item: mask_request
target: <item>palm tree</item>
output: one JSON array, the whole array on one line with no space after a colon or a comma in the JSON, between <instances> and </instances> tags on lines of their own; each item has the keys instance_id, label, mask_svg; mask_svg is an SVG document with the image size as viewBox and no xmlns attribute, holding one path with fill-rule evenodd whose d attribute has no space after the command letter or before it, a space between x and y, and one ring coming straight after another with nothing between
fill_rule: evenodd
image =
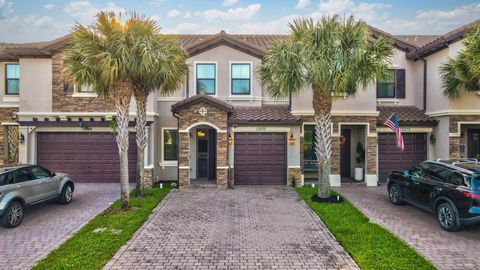
<instances>
[{"instance_id":1,"label":"palm tree","mask_svg":"<svg viewBox=\"0 0 480 270\"><path fill-rule=\"evenodd\" d=\"M455 59L450 58L449 60L440 67L440 71L442 78L443 90L443 94L449 98L454 99L460 97L461 91L480 91L480 24L471 30L471 31L464 40L465 49L461 51Z\"/></svg>"},{"instance_id":2,"label":"palm tree","mask_svg":"<svg viewBox=\"0 0 480 270\"><path fill-rule=\"evenodd\" d=\"M129 132L128 128L129 118L129 106L132 95L132 88L129 80L132 57L132 45L128 43L126 32L130 31L128 19L122 24L121 17L117 17L114 12L101 12L96 16L96 20L91 26L76 25L73 32L71 44L65 49L63 71L66 79L79 85L89 85L99 96L107 97L113 101L116 111L116 140L119 152L120 162L121 208L129 208L129 187L128 160Z\"/></svg>"},{"instance_id":3,"label":"palm tree","mask_svg":"<svg viewBox=\"0 0 480 270\"><path fill-rule=\"evenodd\" d=\"M276 43L269 48L258 71L258 76L263 87L274 97L286 97L307 88L312 90L313 100L312 100L315 117L315 149L318 165L318 197L325 199L330 197L330 184L329 180L330 170L331 144L331 110L333 101L336 96L354 95L359 86L366 87L382 76L389 63L393 50L388 39L380 38L373 41L369 41L369 30L365 23L355 21L353 16L343 19L338 16L333 16L325 16L316 22L311 19L297 19L288 25L292 34L288 40Z\"/></svg>"},{"instance_id":4,"label":"palm tree","mask_svg":"<svg viewBox=\"0 0 480 270\"><path fill-rule=\"evenodd\" d=\"M137 154L137 179L136 192L137 196L143 196L144 188L144 152L147 141L145 130L146 126L146 109L147 99L150 93L158 89L165 95L169 95L178 89L184 81L187 71L187 66L186 62L187 54L176 42L165 35L160 35L160 29L154 20L133 14L129 22L129 27L127 30L127 36L134 49L133 54L131 79L133 88L133 94L136 101L136 132Z\"/></svg>"}]
</instances>

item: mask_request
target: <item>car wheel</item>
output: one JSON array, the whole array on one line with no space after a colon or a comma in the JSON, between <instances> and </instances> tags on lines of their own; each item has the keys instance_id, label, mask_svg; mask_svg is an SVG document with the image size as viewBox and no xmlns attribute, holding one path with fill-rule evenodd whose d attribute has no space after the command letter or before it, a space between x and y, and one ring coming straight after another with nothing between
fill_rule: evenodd
<instances>
[{"instance_id":1,"label":"car wheel","mask_svg":"<svg viewBox=\"0 0 480 270\"><path fill-rule=\"evenodd\" d=\"M64 204L68 204L72 201L73 197L73 190L71 185L70 184L66 184L63 188L60 197L60 203Z\"/></svg>"},{"instance_id":2,"label":"car wheel","mask_svg":"<svg viewBox=\"0 0 480 270\"><path fill-rule=\"evenodd\" d=\"M444 202L439 205L436 212L437 214L437 219L440 225L444 230L452 232L453 231L457 231L460 229L460 225L457 217L457 213L455 208L448 202Z\"/></svg>"},{"instance_id":3,"label":"car wheel","mask_svg":"<svg viewBox=\"0 0 480 270\"><path fill-rule=\"evenodd\" d=\"M1 221L2 226L6 227L7 228L12 228L16 227L21 224L24 214L24 208L22 204L22 203L15 201L11 203L10 203Z\"/></svg>"},{"instance_id":4,"label":"car wheel","mask_svg":"<svg viewBox=\"0 0 480 270\"><path fill-rule=\"evenodd\" d=\"M395 205L399 205L403 204L401 191L400 187L397 183L393 183L389 186L388 191L389 198L391 203Z\"/></svg>"}]
</instances>

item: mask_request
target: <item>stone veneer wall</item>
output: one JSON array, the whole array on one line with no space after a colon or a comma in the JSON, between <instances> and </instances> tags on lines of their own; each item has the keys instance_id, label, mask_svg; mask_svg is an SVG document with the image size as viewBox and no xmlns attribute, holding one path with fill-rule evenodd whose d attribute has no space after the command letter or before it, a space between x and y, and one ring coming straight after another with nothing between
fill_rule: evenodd
<instances>
[{"instance_id":1,"label":"stone veneer wall","mask_svg":"<svg viewBox=\"0 0 480 270\"><path fill-rule=\"evenodd\" d=\"M222 130L227 130L227 112L224 111L216 107L204 102L200 102L184 109L179 111L179 129L182 130L186 129L192 124L200 122L207 122L212 124ZM216 160L217 172L217 188L228 188L228 137L227 133L221 133L217 132ZM180 136L179 146L180 150L179 155L179 165L180 169L179 178L179 184L181 188L186 187L190 185L189 172L189 150L190 137L189 132L182 132ZM201 107L205 107L208 111L205 116L200 115L198 112Z\"/></svg>"},{"instance_id":2,"label":"stone veneer wall","mask_svg":"<svg viewBox=\"0 0 480 270\"><path fill-rule=\"evenodd\" d=\"M458 122L475 122L480 123L480 115L453 115L449 116L449 133L456 133L460 134L461 132L462 131L458 129ZM450 136L449 139L449 149L450 157L453 158L460 158L460 137L456 137Z\"/></svg>"},{"instance_id":3,"label":"stone veneer wall","mask_svg":"<svg viewBox=\"0 0 480 270\"><path fill-rule=\"evenodd\" d=\"M297 186L297 187L301 185L301 179L302 169L300 168L288 168L288 174L287 172L288 177L287 181L287 185L291 186L292 184L292 176L295 177L295 186Z\"/></svg>"},{"instance_id":4,"label":"stone veneer wall","mask_svg":"<svg viewBox=\"0 0 480 270\"><path fill-rule=\"evenodd\" d=\"M377 133L376 129L377 127L377 117L373 116L332 116L333 128L333 134L340 134L339 123L369 123L369 133ZM367 137L366 156L367 154L367 174L377 174L377 138L373 137ZM331 174L336 175L340 175L340 137L332 137L332 145L331 168ZM314 123L314 116L301 116L303 122ZM301 156L302 172L303 170L303 137L301 140Z\"/></svg>"},{"instance_id":5,"label":"stone veneer wall","mask_svg":"<svg viewBox=\"0 0 480 270\"><path fill-rule=\"evenodd\" d=\"M6 143L6 136L5 132L6 132L5 126L0 126L0 166L6 165L9 164L6 154L7 148ZM0 108L0 122L16 122L11 116L13 111L18 112L18 108L16 107L8 107L6 108Z\"/></svg>"},{"instance_id":6,"label":"stone veneer wall","mask_svg":"<svg viewBox=\"0 0 480 270\"><path fill-rule=\"evenodd\" d=\"M153 168L148 168L150 169L145 169L144 175L144 179L145 187L147 187L149 188L153 186Z\"/></svg>"},{"instance_id":7,"label":"stone veneer wall","mask_svg":"<svg viewBox=\"0 0 480 270\"><path fill-rule=\"evenodd\" d=\"M62 70L62 55L58 53L52 56L52 110L55 112L115 112L113 101L107 98L83 97L73 97L74 91L74 85L70 82L68 89L63 90L65 81Z\"/></svg>"}]
</instances>

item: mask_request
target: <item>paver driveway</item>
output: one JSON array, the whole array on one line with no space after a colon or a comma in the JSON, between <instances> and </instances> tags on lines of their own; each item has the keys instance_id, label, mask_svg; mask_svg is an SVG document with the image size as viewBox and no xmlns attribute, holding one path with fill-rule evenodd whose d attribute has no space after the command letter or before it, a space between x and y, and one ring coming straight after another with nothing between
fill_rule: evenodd
<instances>
[{"instance_id":1,"label":"paver driveway","mask_svg":"<svg viewBox=\"0 0 480 270\"><path fill-rule=\"evenodd\" d=\"M74 200L68 205L61 205L54 203L35 207L26 211L22 224L18 227L13 229L6 229L0 226L0 269L27 269L31 267L39 260L62 243L70 234L78 229L102 210L119 197L119 184L115 183L76 183L74 195Z\"/></svg>"},{"instance_id":2,"label":"paver driveway","mask_svg":"<svg viewBox=\"0 0 480 270\"><path fill-rule=\"evenodd\" d=\"M313 213L308 210L292 189L285 187L241 186L231 190L205 189L189 189L172 191L154 211L152 215L129 243L123 247L107 265L104 269L357 269L356 265Z\"/></svg>"},{"instance_id":3,"label":"paver driveway","mask_svg":"<svg viewBox=\"0 0 480 270\"><path fill-rule=\"evenodd\" d=\"M442 230L439 226L434 216L430 214L408 205L398 206L391 205L389 201L385 184L379 187L366 187L362 185L348 183L346 184L342 183L342 187L336 189L364 213L373 221L380 224L394 233L434 263L435 266L440 269L480 269L480 227L469 227L459 232L450 233Z\"/></svg>"}]
</instances>

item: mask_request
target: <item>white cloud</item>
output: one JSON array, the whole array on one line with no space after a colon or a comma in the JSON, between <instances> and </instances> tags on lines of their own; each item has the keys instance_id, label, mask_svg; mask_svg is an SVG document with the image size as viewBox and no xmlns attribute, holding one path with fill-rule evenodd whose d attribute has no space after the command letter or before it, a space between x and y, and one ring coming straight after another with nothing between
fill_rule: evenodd
<instances>
[{"instance_id":1,"label":"white cloud","mask_svg":"<svg viewBox=\"0 0 480 270\"><path fill-rule=\"evenodd\" d=\"M48 3L50 4L46 4L42 7L47 10L51 10L54 6L54 4Z\"/></svg>"},{"instance_id":2,"label":"white cloud","mask_svg":"<svg viewBox=\"0 0 480 270\"><path fill-rule=\"evenodd\" d=\"M339 14L345 11L354 6L354 2L351 0L327 0L329 1L324 1L320 2L318 12L325 14Z\"/></svg>"},{"instance_id":3,"label":"white cloud","mask_svg":"<svg viewBox=\"0 0 480 270\"><path fill-rule=\"evenodd\" d=\"M238 0L224 0L222 4L224 6L232 6L236 3L237 3Z\"/></svg>"},{"instance_id":4,"label":"white cloud","mask_svg":"<svg viewBox=\"0 0 480 270\"><path fill-rule=\"evenodd\" d=\"M5 0L0 0L0 20L6 19L11 13L13 13L12 3Z\"/></svg>"},{"instance_id":5,"label":"white cloud","mask_svg":"<svg viewBox=\"0 0 480 270\"><path fill-rule=\"evenodd\" d=\"M68 15L74 18L82 23L87 23L93 21L96 14L97 14L101 11L113 11L117 13L125 13L124 9L115 5L113 2L109 2L106 7L100 7L91 3L90 1L72 1L64 8L64 12Z\"/></svg>"},{"instance_id":6,"label":"white cloud","mask_svg":"<svg viewBox=\"0 0 480 270\"><path fill-rule=\"evenodd\" d=\"M285 34L289 32L288 23L292 21L299 16L295 15L289 15L278 19L266 22L248 23L241 24L239 28L239 33L246 34Z\"/></svg>"},{"instance_id":7,"label":"white cloud","mask_svg":"<svg viewBox=\"0 0 480 270\"><path fill-rule=\"evenodd\" d=\"M191 33L196 33L200 29L200 25L195 23L191 23L185 22L186 23L181 23L177 25L174 29L168 30L170 29L166 29L165 32L170 33L180 34Z\"/></svg>"},{"instance_id":8,"label":"white cloud","mask_svg":"<svg viewBox=\"0 0 480 270\"><path fill-rule=\"evenodd\" d=\"M186 11L182 17L186 19L187 19L191 18L192 14L190 11L187 11L187 13Z\"/></svg>"},{"instance_id":9,"label":"white cloud","mask_svg":"<svg viewBox=\"0 0 480 270\"><path fill-rule=\"evenodd\" d=\"M301 9L305 8L310 4L310 0L298 0L298 2L296 6L297 9Z\"/></svg>"},{"instance_id":10,"label":"white cloud","mask_svg":"<svg viewBox=\"0 0 480 270\"><path fill-rule=\"evenodd\" d=\"M240 8L231 8L226 11L222 11L215 9L206 10L202 12L197 12L196 14L202 17L208 21L213 21L218 19L223 20L233 20L231 21L240 20L247 20L251 19L258 14L261 8L261 4L252 4L244 8L238 7Z\"/></svg>"},{"instance_id":11,"label":"white cloud","mask_svg":"<svg viewBox=\"0 0 480 270\"><path fill-rule=\"evenodd\" d=\"M171 10L167 13L168 18L169 17L176 17L181 15L181 12L176 9L173 9Z\"/></svg>"}]
</instances>

